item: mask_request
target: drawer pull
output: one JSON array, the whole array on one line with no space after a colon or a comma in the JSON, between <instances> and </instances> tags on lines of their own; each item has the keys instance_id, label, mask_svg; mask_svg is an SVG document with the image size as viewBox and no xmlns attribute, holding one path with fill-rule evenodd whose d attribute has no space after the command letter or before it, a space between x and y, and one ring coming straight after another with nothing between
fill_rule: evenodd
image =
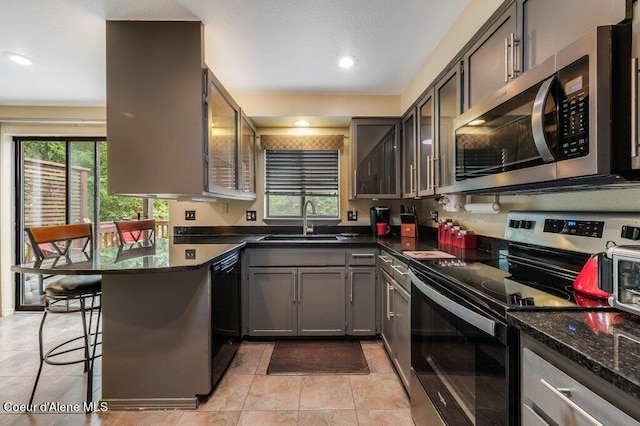
<instances>
[{"instance_id":1,"label":"drawer pull","mask_svg":"<svg viewBox=\"0 0 640 426\"><path fill-rule=\"evenodd\" d=\"M406 272L401 271L399 268L394 265L392 265L391 268L397 272L402 276L407 276L409 274L408 271Z\"/></svg>"},{"instance_id":2,"label":"drawer pull","mask_svg":"<svg viewBox=\"0 0 640 426\"><path fill-rule=\"evenodd\" d=\"M372 253L352 253L351 257L354 258L374 258L375 255Z\"/></svg>"},{"instance_id":3,"label":"drawer pull","mask_svg":"<svg viewBox=\"0 0 640 426\"><path fill-rule=\"evenodd\" d=\"M558 398L578 413L582 415L589 423L599 426L603 426L603 424L596 419L587 412L573 401L569 397L571 393L569 389L558 389L551 385L544 379L540 379L540 383L554 394Z\"/></svg>"},{"instance_id":4,"label":"drawer pull","mask_svg":"<svg viewBox=\"0 0 640 426\"><path fill-rule=\"evenodd\" d=\"M386 264L388 264L392 262L392 260L391 259L381 255L378 256L380 260Z\"/></svg>"}]
</instances>

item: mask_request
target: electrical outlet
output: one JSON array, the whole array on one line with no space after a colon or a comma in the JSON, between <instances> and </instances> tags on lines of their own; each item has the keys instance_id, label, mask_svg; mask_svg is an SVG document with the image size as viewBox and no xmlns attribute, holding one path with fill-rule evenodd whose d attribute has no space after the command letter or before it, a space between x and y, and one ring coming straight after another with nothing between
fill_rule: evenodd
<instances>
[{"instance_id":1,"label":"electrical outlet","mask_svg":"<svg viewBox=\"0 0 640 426\"><path fill-rule=\"evenodd\" d=\"M350 221L356 221L358 220L357 215L357 211L348 211L347 220Z\"/></svg>"},{"instance_id":2,"label":"electrical outlet","mask_svg":"<svg viewBox=\"0 0 640 426\"><path fill-rule=\"evenodd\" d=\"M185 220L188 221L194 221L196 218L196 214L195 210L186 210L185 213Z\"/></svg>"},{"instance_id":3,"label":"electrical outlet","mask_svg":"<svg viewBox=\"0 0 640 426\"><path fill-rule=\"evenodd\" d=\"M195 260L196 258L196 249L185 249L185 259L188 260Z\"/></svg>"},{"instance_id":4,"label":"electrical outlet","mask_svg":"<svg viewBox=\"0 0 640 426\"><path fill-rule=\"evenodd\" d=\"M246 211L246 221L256 221L257 219L257 215L256 211Z\"/></svg>"},{"instance_id":5,"label":"electrical outlet","mask_svg":"<svg viewBox=\"0 0 640 426\"><path fill-rule=\"evenodd\" d=\"M220 204L219 202L219 210L220 214L227 214L228 212L228 207L229 203L225 202L221 202Z\"/></svg>"}]
</instances>

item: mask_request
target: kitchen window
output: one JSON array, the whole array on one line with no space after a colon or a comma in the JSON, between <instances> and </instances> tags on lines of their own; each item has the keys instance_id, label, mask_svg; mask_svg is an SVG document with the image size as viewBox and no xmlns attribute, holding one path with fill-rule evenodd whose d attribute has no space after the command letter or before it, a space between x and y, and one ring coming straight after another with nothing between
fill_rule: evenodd
<instances>
[{"instance_id":1,"label":"kitchen window","mask_svg":"<svg viewBox=\"0 0 640 426\"><path fill-rule=\"evenodd\" d=\"M265 150L265 197L267 218L271 219L278 218L289 219L302 218L302 209L307 200L311 200L317 209L314 216L309 208L308 217L313 218L337 219L339 215L339 150Z\"/></svg>"}]
</instances>

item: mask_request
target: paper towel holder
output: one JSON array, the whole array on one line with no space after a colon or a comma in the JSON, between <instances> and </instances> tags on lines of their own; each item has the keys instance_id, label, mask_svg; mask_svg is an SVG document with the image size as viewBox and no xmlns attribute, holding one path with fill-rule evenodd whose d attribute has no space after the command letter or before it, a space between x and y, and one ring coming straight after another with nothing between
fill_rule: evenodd
<instances>
[{"instance_id":1,"label":"paper towel holder","mask_svg":"<svg viewBox=\"0 0 640 426\"><path fill-rule=\"evenodd\" d=\"M494 199L492 203L475 203L471 202L471 196L466 194L465 198L464 209L471 213L480 213L495 214L500 213L501 209L501 205L499 201L499 195L494 195Z\"/></svg>"}]
</instances>

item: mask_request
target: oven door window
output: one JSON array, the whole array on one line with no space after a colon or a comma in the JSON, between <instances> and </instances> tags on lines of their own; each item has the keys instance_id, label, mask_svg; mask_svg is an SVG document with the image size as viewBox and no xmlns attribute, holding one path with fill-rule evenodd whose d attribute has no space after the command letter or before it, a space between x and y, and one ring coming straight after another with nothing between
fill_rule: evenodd
<instances>
[{"instance_id":1,"label":"oven door window","mask_svg":"<svg viewBox=\"0 0 640 426\"><path fill-rule=\"evenodd\" d=\"M427 393L447 424L458 425L495 425L508 423L508 385L506 376L507 346L496 338L470 324L431 300L413 285L412 290L412 348L411 363L416 375Z\"/></svg>"}]
</instances>

